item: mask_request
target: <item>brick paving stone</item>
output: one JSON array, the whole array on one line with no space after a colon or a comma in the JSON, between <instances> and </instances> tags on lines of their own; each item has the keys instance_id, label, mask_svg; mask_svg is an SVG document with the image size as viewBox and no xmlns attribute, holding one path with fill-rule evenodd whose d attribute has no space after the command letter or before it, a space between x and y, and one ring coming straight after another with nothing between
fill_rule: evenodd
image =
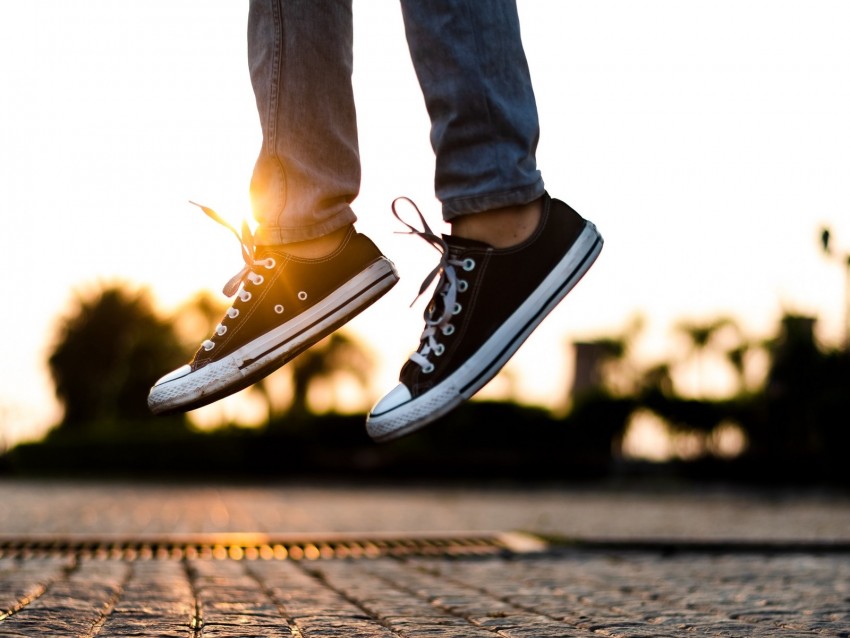
<instances>
[{"instance_id":1,"label":"brick paving stone","mask_svg":"<svg viewBox=\"0 0 850 638\"><path fill-rule=\"evenodd\" d=\"M347 566L343 562L318 566L323 578L332 586L359 600L361 604L386 622L389 627L403 636L424 635L419 633L426 627L442 636L460 636L464 637L493 636L502 629L515 627L523 621L511 617L522 614L524 622L530 620L522 611L483 592L478 588L445 581L421 569L414 563L386 559ZM545 623L553 629L557 622L536 616L533 620L540 630ZM387 595L375 597L374 591L385 591ZM562 624L558 628L562 633L566 628ZM411 617L417 622L413 625Z\"/></svg>"},{"instance_id":2,"label":"brick paving stone","mask_svg":"<svg viewBox=\"0 0 850 638\"><path fill-rule=\"evenodd\" d=\"M405 563L389 558L375 560L333 561L310 565L309 570L330 587L371 614L399 636L409 637L430 635L449 638L460 637L465 638L494 637L493 632L479 628L468 619L452 611L451 607L443 605L428 592L414 590L415 583L410 579L419 573L407 567ZM464 592L453 591L457 595Z\"/></svg>"},{"instance_id":3,"label":"brick paving stone","mask_svg":"<svg viewBox=\"0 0 850 638\"><path fill-rule=\"evenodd\" d=\"M183 565L176 561L135 561L133 565L133 570L111 613L103 622L98 638L126 636L155 636L161 638L187 638L195 608L195 600Z\"/></svg>"},{"instance_id":4,"label":"brick paving stone","mask_svg":"<svg viewBox=\"0 0 850 638\"><path fill-rule=\"evenodd\" d=\"M246 564L246 568L263 586L275 603L286 612L287 616L296 620L308 617L336 617L357 618L365 615L362 609L354 605L337 593L324 585L314 577L306 573L293 561L260 561Z\"/></svg>"},{"instance_id":5,"label":"brick paving stone","mask_svg":"<svg viewBox=\"0 0 850 638\"><path fill-rule=\"evenodd\" d=\"M83 561L67 571L64 577L55 580L48 585L42 595L23 606L3 622L2 630L12 634L16 632L36 636L64 635L83 636L94 635L106 616L110 613L131 570L130 564L116 561Z\"/></svg>"},{"instance_id":6,"label":"brick paving stone","mask_svg":"<svg viewBox=\"0 0 850 638\"><path fill-rule=\"evenodd\" d=\"M40 596L52 582L63 577L67 570L73 568L74 560L66 557L45 557L26 560L7 558L0 558L0 615L5 616L11 614Z\"/></svg>"},{"instance_id":7,"label":"brick paving stone","mask_svg":"<svg viewBox=\"0 0 850 638\"><path fill-rule=\"evenodd\" d=\"M235 560L189 560L187 564L187 571L196 599L196 625L200 631L199 635L211 637L252 636L267 638L279 636L290 637L292 633L288 620L281 613L274 601L270 599L262 585L245 570L243 562Z\"/></svg>"},{"instance_id":8,"label":"brick paving stone","mask_svg":"<svg viewBox=\"0 0 850 638\"><path fill-rule=\"evenodd\" d=\"M289 620L294 633L305 638L313 636L331 636L342 635L367 638L388 638L394 635L363 609L332 589L315 576L296 565L294 561L256 561L243 563L246 571L262 588Z\"/></svg>"}]
</instances>

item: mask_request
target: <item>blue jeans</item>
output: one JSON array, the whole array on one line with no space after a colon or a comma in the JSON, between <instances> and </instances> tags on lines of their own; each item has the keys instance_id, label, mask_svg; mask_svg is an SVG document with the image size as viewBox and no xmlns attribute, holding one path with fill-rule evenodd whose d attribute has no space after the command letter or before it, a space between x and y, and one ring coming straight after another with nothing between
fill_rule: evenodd
<instances>
[{"instance_id":1,"label":"blue jeans","mask_svg":"<svg viewBox=\"0 0 850 638\"><path fill-rule=\"evenodd\" d=\"M351 206L359 191L361 177L357 127L351 79L353 33L351 0L251 0L248 24L248 53L250 73L262 127L263 143L251 180L252 205L258 225L257 244L289 243L323 236L357 220ZM410 53L431 121L431 141L435 154L435 194L442 204L444 219L532 201L543 194L544 186L535 156L539 133L537 109L521 38L515 0L401 0L401 6Z\"/></svg>"}]
</instances>

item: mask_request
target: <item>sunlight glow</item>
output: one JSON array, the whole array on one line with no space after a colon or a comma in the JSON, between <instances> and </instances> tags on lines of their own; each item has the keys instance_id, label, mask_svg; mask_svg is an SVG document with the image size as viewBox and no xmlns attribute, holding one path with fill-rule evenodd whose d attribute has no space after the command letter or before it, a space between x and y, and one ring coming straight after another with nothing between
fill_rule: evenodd
<instances>
[{"instance_id":1,"label":"sunlight glow","mask_svg":"<svg viewBox=\"0 0 850 638\"><path fill-rule=\"evenodd\" d=\"M728 459L735 458L746 450L746 436L737 424L730 422L721 423L707 435L694 432L681 433L672 431L664 420L648 410L640 410L634 413L627 427L621 446L621 453L624 459L663 462L674 460L694 460L710 454L719 458Z\"/></svg>"},{"instance_id":2,"label":"sunlight glow","mask_svg":"<svg viewBox=\"0 0 850 638\"><path fill-rule=\"evenodd\" d=\"M249 388L209 405L199 408L188 413L189 420L193 427L201 431L210 431L225 425L233 425L250 428L265 425L268 417L267 408L257 394Z\"/></svg>"}]
</instances>

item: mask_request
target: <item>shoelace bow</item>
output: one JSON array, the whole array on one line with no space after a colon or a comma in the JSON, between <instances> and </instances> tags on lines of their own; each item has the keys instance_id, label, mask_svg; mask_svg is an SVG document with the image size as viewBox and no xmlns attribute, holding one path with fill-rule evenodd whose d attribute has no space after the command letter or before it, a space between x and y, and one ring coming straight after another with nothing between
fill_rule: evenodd
<instances>
[{"instance_id":1,"label":"shoelace bow","mask_svg":"<svg viewBox=\"0 0 850 638\"><path fill-rule=\"evenodd\" d=\"M213 210L196 202L190 201L193 205L197 206L208 216L231 231L240 242L243 259L245 263L241 270L228 281L223 288L223 293L228 297L234 296L241 286L250 275L254 267L261 266L268 267L269 259L255 260L255 248L253 235L246 220L242 221L241 234L228 222Z\"/></svg>"},{"instance_id":2,"label":"shoelace bow","mask_svg":"<svg viewBox=\"0 0 850 638\"><path fill-rule=\"evenodd\" d=\"M455 267L464 265L463 261L451 258L448 244L444 239L433 232L417 205L408 197L400 197L392 202L392 211L396 218L410 230L406 233L422 238L440 252L441 256L437 265L426 277L421 285L418 293L411 306L415 303L429 287L435 278L439 275L434 298L424 311L425 327L419 341L424 343L420 350L410 355L410 359L427 371L433 370L433 365L427 357L433 352L440 354L443 347L436 339L437 331L441 330L445 334L449 327L451 318L455 313L458 288L458 279ZM398 201L405 201L411 205L416 212L422 224L423 230L419 230L401 218L397 210ZM437 303L437 295L442 296L442 304Z\"/></svg>"},{"instance_id":3,"label":"shoelace bow","mask_svg":"<svg viewBox=\"0 0 850 638\"><path fill-rule=\"evenodd\" d=\"M199 207L206 215L232 232L240 242L244 265L239 272L228 281L223 288L223 293L228 297L234 296L241 288L247 279L257 283L262 281L261 277L252 271L255 267L262 266L269 268L274 266L274 260L270 258L259 260L255 260L255 247L253 235L246 220L242 221L241 234L229 223L213 210L205 206L189 201ZM214 341L208 339L202 342L203 350L210 351L216 346ZM215 335L222 336L227 329L222 322L215 327ZM236 318L240 312L234 306L227 310L227 316L232 319ZM243 290L240 294L240 298L244 301L250 300L250 294Z\"/></svg>"}]
</instances>

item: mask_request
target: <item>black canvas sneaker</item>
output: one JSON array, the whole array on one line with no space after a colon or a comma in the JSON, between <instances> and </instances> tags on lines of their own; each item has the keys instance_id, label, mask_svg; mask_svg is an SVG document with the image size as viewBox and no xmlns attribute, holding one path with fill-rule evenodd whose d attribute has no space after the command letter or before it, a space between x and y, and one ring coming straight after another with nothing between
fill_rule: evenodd
<instances>
[{"instance_id":1,"label":"black canvas sneaker","mask_svg":"<svg viewBox=\"0 0 850 638\"><path fill-rule=\"evenodd\" d=\"M225 287L225 294L237 297L212 336L201 345L191 362L159 379L149 392L148 405L153 414L162 414L195 409L231 394L256 382L343 325L378 299L397 283L398 277L394 266L367 237L350 229L339 248L326 257L315 259L299 258L286 253L285 246L254 246L250 230L244 223L241 235L209 208L200 207L211 217L228 227L241 241L245 266Z\"/></svg>"},{"instance_id":2,"label":"black canvas sneaker","mask_svg":"<svg viewBox=\"0 0 850 638\"><path fill-rule=\"evenodd\" d=\"M367 418L367 432L374 441L384 442L409 434L444 415L472 396L495 376L531 333L576 284L592 265L602 249L603 239L593 224L583 218L566 204L545 194L539 226L529 239L513 247L497 249L481 242L445 235L441 238L433 234L417 208L424 232L402 221L412 232L443 251L440 263L423 283L422 291L439 275L434 295L425 312L425 325L418 350L412 354L401 370L400 383L374 406Z\"/></svg>"}]
</instances>

